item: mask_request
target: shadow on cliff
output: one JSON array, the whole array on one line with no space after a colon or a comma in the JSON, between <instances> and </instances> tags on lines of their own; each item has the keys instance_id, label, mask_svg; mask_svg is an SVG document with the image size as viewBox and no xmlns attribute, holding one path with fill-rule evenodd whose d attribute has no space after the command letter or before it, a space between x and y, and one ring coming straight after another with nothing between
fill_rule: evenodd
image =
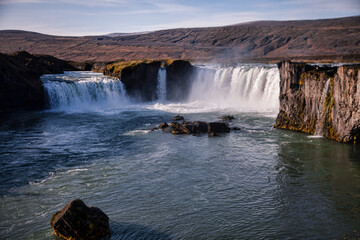
<instances>
[{"instance_id":1,"label":"shadow on cliff","mask_svg":"<svg viewBox=\"0 0 360 240\"><path fill-rule=\"evenodd\" d=\"M167 234L159 231L148 227L137 224L131 223L121 222L117 222L111 221L110 223L111 237L108 238L108 240L126 240L130 239L145 240L169 240L172 238Z\"/></svg>"}]
</instances>

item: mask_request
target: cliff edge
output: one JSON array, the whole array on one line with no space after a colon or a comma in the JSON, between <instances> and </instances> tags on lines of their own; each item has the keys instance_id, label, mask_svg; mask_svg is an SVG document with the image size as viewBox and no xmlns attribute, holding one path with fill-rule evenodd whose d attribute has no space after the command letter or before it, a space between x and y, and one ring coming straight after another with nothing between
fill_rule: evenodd
<instances>
[{"instance_id":1,"label":"cliff edge","mask_svg":"<svg viewBox=\"0 0 360 240\"><path fill-rule=\"evenodd\" d=\"M56 74L63 73L63 71L72 71L79 70L68 62L48 55L33 55L23 51L12 54L4 54L0 53L0 112L19 110L32 110L41 109L45 107L44 88L39 76L45 74Z\"/></svg>"},{"instance_id":2,"label":"cliff edge","mask_svg":"<svg viewBox=\"0 0 360 240\"><path fill-rule=\"evenodd\" d=\"M186 99L190 88L190 83L194 68L187 60L177 60L149 60L127 61L123 61L107 64L103 72L106 75L119 78L123 83L129 96L136 100L143 101L153 101L158 99L157 93L158 77L158 72L161 66L166 70L166 100L177 101Z\"/></svg>"},{"instance_id":3,"label":"cliff edge","mask_svg":"<svg viewBox=\"0 0 360 240\"><path fill-rule=\"evenodd\" d=\"M304 132L309 134L325 136L327 138L346 143L360 143L360 64L336 66L321 66L298 63L288 61L284 61L278 64L280 75L280 111L277 117L275 127L282 129L286 129Z\"/></svg>"}]
</instances>

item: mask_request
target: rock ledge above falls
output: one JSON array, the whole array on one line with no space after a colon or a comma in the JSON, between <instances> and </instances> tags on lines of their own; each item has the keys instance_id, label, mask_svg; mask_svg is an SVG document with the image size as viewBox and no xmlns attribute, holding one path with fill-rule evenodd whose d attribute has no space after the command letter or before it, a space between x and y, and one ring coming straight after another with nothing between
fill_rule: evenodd
<instances>
[{"instance_id":1,"label":"rock ledge above falls","mask_svg":"<svg viewBox=\"0 0 360 240\"><path fill-rule=\"evenodd\" d=\"M169 59L167 60L147 60L127 61L123 61L107 64L103 72L106 75L119 78L125 86L128 95L133 98L140 101L153 101L158 99L157 92L158 71L160 67L166 67L166 91L167 93L166 100L176 101L186 99L190 89L191 82L191 78L194 68L189 61Z\"/></svg>"}]
</instances>

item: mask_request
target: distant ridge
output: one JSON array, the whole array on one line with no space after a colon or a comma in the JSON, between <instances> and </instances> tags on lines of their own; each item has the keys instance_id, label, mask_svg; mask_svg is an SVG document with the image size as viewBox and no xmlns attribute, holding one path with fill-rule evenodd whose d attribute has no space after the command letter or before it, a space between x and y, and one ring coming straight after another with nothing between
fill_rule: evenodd
<instances>
[{"instance_id":1,"label":"distant ridge","mask_svg":"<svg viewBox=\"0 0 360 240\"><path fill-rule=\"evenodd\" d=\"M53 36L31 32L12 30L0 30L0 52L8 53L20 50L25 50L31 53L52 55L61 59L79 61L111 61L120 59L131 60L149 58L154 59L177 58L205 62L212 61L227 62L252 61L275 62L287 58L299 60L330 61L360 61L360 16L343 18L312 20L280 21L260 21L244 23L220 27L170 29L151 32L131 33L113 33L108 35L98 36L73 37Z\"/></svg>"},{"instance_id":2,"label":"distant ridge","mask_svg":"<svg viewBox=\"0 0 360 240\"><path fill-rule=\"evenodd\" d=\"M104 36L113 37L119 37L128 36L139 35L146 34L151 32L153 31L145 31L147 32L142 32L126 33L112 33L104 35Z\"/></svg>"}]
</instances>

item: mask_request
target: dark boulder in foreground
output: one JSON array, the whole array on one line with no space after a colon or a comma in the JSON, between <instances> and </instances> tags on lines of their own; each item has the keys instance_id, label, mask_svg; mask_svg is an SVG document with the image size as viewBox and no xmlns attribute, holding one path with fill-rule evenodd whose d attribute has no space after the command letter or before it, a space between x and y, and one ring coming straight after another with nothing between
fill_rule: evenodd
<instances>
[{"instance_id":1,"label":"dark boulder in foreground","mask_svg":"<svg viewBox=\"0 0 360 240\"><path fill-rule=\"evenodd\" d=\"M167 126L163 123L159 125L159 128L167 132L171 132L173 134L198 134L211 133L214 137L216 133L226 133L230 132L230 129L226 123L218 122L213 122L207 123L209 122L195 121L183 121L182 123L176 122L172 122Z\"/></svg>"},{"instance_id":2,"label":"dark boulder in foreground","mask_svg":"<svg viewBox=\"0 0 360 240\"><path fill-rule=\"evenodd\" d=\"M102 211L99 208L86 206L84 202L79 199L75 199L69 203L61 210L52 216L51 223L55 235L66 239L87 240L96 240L101 239L110 234L109 219L107 215Z\"/></svg>"}]
</instances>

